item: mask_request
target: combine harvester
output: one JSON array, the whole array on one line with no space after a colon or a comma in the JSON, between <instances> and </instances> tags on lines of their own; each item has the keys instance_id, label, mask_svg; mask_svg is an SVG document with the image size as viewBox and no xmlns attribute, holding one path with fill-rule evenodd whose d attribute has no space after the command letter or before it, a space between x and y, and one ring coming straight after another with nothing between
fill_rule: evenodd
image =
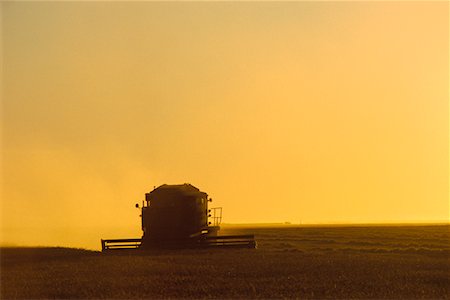
<instances>
[{"instance_id":1,"label":"combine harvester","mask_svg":"<svg viewBox=\"0 0 450 300\"><path fill-rule=\"evenodd\" d=\"M172 185L164 184L145 194L145 199L142 203L142 208L136 203L136 208L141 208L143 237L134 239L101 239L102 251L125 249L139 249L143 250L158 249L210 248L215 247L256 248L256 242L253 235L218 235L222 216L222 207L208 208L208 203L213 200L206 194L190 184Z\"/></svg>"}]
</instances>

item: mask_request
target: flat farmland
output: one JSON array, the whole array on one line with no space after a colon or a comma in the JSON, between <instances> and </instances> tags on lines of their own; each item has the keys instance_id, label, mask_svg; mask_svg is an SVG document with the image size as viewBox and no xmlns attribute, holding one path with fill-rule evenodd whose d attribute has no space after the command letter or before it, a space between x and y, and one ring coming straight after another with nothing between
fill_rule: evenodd
<instances>
[{"instance_id":1,"label":"flat farmland","mask_svg":"<svg viewBox=\"0 0 450 300\"><path fill-rule=\"evenodd\" d=\"M46 298L246 298L431 298L450 299L450 227L446 225L436 226L369 226L299 227L291 226L269 227L224 227L221 234L245 234L254 233L258 242L258 249L219 249L164 251L115 251L106 254L89 250L65 248L1 248L1 299Z\"/></svg>"}]
</instances>

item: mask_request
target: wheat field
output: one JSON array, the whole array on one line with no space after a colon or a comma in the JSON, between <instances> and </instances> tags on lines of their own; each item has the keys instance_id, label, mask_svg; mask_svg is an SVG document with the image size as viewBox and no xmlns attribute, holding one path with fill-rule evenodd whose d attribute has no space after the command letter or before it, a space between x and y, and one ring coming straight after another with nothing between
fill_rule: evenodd
<instances>
[{"instance_id":1,"label":"wheat field","mask_svg":"<svg viewBox=\"0 0 450 300\"><path fill-rule=\"evenodd\" d=\"M109 253L69 248L1 248L1 299L82 298L122 298L213 298L217 299L232 298L390 298L433 298L450 299L450 226L371 226L299 227L291 226L269 227L224 227L221 234L255 233L258 244L258 249L218 249L155 251L114 251Z\"/></svg>"}]
</instances>

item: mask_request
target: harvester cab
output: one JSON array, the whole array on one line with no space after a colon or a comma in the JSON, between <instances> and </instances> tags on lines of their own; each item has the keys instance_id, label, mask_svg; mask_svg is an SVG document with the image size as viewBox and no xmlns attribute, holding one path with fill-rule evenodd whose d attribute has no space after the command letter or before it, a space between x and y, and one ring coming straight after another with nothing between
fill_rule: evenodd
<instances>
[{"instance_id":1,"label":"harvester cab","mask_svg":"<svg viewBox=\"0 0 450 300\"><path fill-rule=\"evenodd\" d=\"M143 236L139 239L124 239L102 240L102 251L117 249L140 249L171 248L175 249L184 248L234 247L256 248L256 243L253 235L218 235L222 218L222 207L209 208L208 203L212 202L207 193L201 191L197 188L190 184L170 185L164 184L145 194L145 200L140 208L136 203L136 207L141 209L141 216Z\"/></svg>"}]
</instances>

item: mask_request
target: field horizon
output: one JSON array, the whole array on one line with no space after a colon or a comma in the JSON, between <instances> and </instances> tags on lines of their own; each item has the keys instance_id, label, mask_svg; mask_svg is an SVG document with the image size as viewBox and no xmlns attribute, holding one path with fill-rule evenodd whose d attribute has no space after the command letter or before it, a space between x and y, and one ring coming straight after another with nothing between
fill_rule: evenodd
<instances>
[{"instance_id":1,"label":"field horizon","mask_svg":"<svg viewBox=\"0 0 450 300\"><path fill-rule=\"evenodd\" d=\"M341 222L337 221L333 222L315 222L307 223L309 222L296 223L287 221L283 222L238 222L234 223L230 222L221 223L221 226L231 226L235 227L239 226L246 227L250 226L267 227L277 226L310 227L319 227L328 226L332 227L337 226L343 227L374 226L382 226L380 227L389 226L443 226L450 225L450 221L445 221L393 221L379 222L375 221L371 222Z\"/></svg>"},{"instance_id":2,"label":"field horizon","mask_svg":"<svg viewBox=\"0 0 450 300\"><path fill-rule=\"evenodd\" d=\"M70 230L73 235L76 235L78 241L84 234L88 242L78 243L75 241L67 240L61 243L49 243L6 241L0 241L0 247L6 248L11 247L48 247L52 248L56 247L95 250L100 250L100 239L131 238L139 238L143 235L141 229L138 224L134 226L122 227L98 227L98 234L92 234L93 228L89 226L87 231L84 227ZM450 226L450 222L441 221L443 222L392 222L380 223L376 222L346 223L341 223L337 222L333 223L302 223L302 224L286 222L268 222L246 223L222 223L219 233L224 232L231 228L236 229L240 228L250 230L253 228L270 228L274 227L279 228L326 228L343 227L341 228L352 227L389 227L442 226ZM62 229L58 233L60 236L66 229ZM33 228L26 231L33 233ZM26 239L27 235L25 235L22 240Z\"/></svg>"}]
</instances>

